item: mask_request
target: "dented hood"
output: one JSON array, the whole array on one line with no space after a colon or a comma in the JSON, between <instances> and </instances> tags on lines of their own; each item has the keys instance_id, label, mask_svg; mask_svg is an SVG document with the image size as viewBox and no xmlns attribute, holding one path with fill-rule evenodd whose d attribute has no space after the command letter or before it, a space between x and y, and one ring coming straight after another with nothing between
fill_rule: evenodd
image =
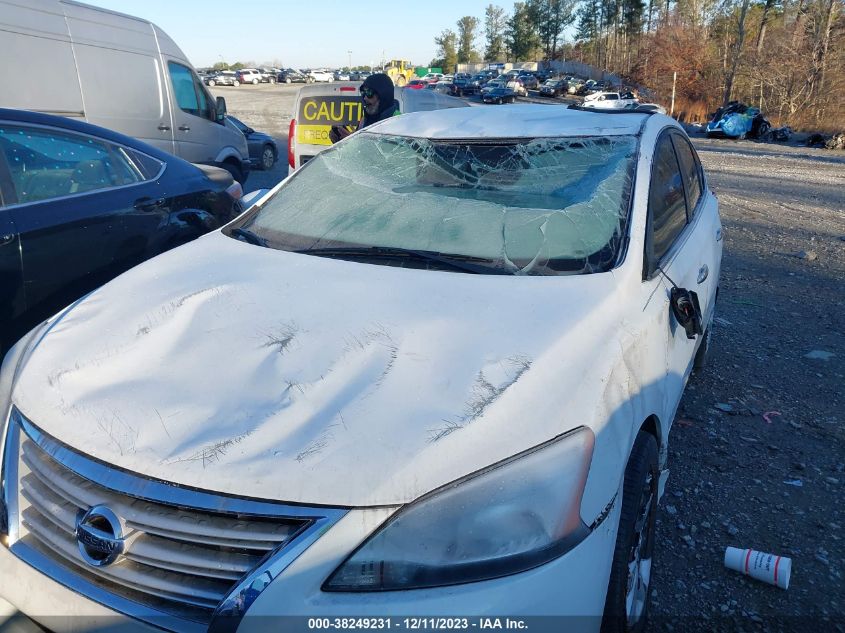
<instances>
[{"instance_id":1,"label":"dented hood","mask_svg":"<svg viewBox=\"0 0 845 633\"><path fill-rule=\"evenodd\" d=\"M58 320L30 357L12 394L16 406L38 427L77 450L130 471L202 489L280 501L351 506L399 504L590 421L577 401L594 397L584 370L619 348L613 337L621 319L612 306L623 305L614 273L556 277L502 277L394 268L276 251L241 243L217 232L147 262L93 293Z\"/></svg>"}]
</instances>

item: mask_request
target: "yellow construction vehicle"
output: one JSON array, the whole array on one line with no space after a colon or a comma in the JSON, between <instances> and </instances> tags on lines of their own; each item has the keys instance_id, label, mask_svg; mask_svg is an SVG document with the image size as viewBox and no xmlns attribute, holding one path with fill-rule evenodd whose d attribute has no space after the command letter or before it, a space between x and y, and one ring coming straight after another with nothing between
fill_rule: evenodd
<instances>
[{"instance_id":1,"label":"yellow construction vehicle","mask_svg":"<svg viewBox=\"0 0 845 633\"><path fill-rule=\"evenodd\" d=\"M405 86L415 75L415 67L408 60L391 60L386 66L384 71L392 80L395 86Z\"/></svg>"}]
</instances>

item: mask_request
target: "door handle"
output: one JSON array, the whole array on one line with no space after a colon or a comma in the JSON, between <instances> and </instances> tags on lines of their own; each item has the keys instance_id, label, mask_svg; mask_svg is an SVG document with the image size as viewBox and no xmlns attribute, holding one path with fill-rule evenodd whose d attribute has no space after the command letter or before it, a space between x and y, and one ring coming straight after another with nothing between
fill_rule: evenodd
<instances>
[{"instance_id":1,"label":"door handle","mask_svg":"<svg viewBox=\"0 0 845 633\"><path fill-rule=\"evenodd\" d=\"M13 242L15 239L16 235L12 234L6 234L8 235L4 235L0 236L0 246L4 246L8 244Z\"/></svg>"},{"instance_id":2,"label":"door handle","mask_svg":"<svg viewBox=\"0 0 845 633\"><path fill-rule=\"evenodd\" d=\"M709 274L709 269L706 264L702 265L698 272L697 283L700 284L704 282L707 278Z\"/></svg>"},{"instance_id":3,"label":"door handle","mask_svg":"<svg viewBox=\"0 0 845 633\"><path fill-rule=\"evenodd\" d=\"M135 201L134 208L141 211L153 211L158 209L165 203L165 199L162 198L156 199L148 197L144 197Z\"/></svg>"},{"instance_id":4,"label":"door handle","mask_svg":"<svg viewBox=\"0 0 845 633\"><path fill-rule=\"evenodd\" d=\"M178 129L181 131L190 131L191 128L189 126L185 125L181 125Z\"/></svg>"},{"instance_id":5,"label":"door handle","mask_svg":"<svg viewBox=\"0 0 845 633\"><path fill-rule=\"evenodd\" d=\"M160 124L157 129L161 131L168 131L171 129L170 126L164 125L165 124Z\"/></svg>"}]
</instances>

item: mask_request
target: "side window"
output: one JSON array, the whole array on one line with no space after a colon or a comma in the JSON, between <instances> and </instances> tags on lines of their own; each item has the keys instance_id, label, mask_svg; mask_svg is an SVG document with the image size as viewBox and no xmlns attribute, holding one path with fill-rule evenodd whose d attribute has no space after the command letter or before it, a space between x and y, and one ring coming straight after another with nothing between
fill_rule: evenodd
<instances>
[{"instance_id":1,"label":"side window","mask_svg":"<svg viewBox=\"0 0 845 633\"><path fill-rule=\"evenodd\" d=\"M673 135L673 141L679 159L680 165L688 200L688 214L691 219L702 193L701 173L697 159L688 141L679 135Z\"/></svg>"},{"instance_id":2,"label":"side window","mask_svg":"<svg viewBox=\"0 0 845 633\"><path fill-rule=\"evenodd\" d=\"M206 94L190 68L174 62L168 62L168 66L172 85L177 105L183 111L198 117L211 118Z\"/></svg>"},{"instance_id":3,"label":"side window","mask_svg":"<svg viewBox=\"0 0 845 633\"><path fill-rule=\"evenodd\" d=\"M143 171L123 148L98 139L53 129L1 125L0 130L0 149L4 154L10 169L11 179L19 203L23 204L135 183L146 179ZM155 160L145 157L147 161Z\"/></svg>"},{"instance_id":4,"label":"side window","mask_svg":"<svg viewBox=\"0 0 845 633\"><path fill-rule=\"evenodd\" d=\"M681 173L669 135L664 135L658 141L655 153L649 196L649 215L651 223L652 253L654 261L659 261L671 247L674 241L686 224L686 207Z\"/></svg>"}]
</instances>

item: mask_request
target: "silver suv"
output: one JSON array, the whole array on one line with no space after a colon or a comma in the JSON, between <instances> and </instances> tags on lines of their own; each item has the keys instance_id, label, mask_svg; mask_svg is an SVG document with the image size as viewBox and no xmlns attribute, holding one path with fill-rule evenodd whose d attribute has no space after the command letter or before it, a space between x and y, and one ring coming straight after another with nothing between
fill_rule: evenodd
<instances>
[{"instance_id":1,"label":"silver suv","mask_svg":"<svg viewBox=\"0 0 845 633\"><path fill-rule=\"evenodd\" d=\"M262 81L262 75L257 69L247 69L249 68L236 71L236 77L237 81L235 85L248 83L256 85Z\"/></svg>"}]
</instances>

